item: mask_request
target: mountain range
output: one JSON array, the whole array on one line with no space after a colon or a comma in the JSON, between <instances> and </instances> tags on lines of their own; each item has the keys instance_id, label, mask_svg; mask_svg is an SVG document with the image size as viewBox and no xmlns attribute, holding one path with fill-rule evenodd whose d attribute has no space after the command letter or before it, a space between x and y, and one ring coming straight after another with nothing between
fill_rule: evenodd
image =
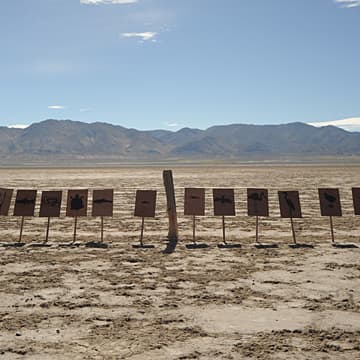
<instances>
[{"instance_id":1,"label":"mountain range","mask_svg":"<svg viewBox=\"0 0 360 360\"><path fill-rule=\"evenodd\" d=\"M141 131L99 122L89 124L81 122L68 120L47 120L31 125L25 129L12 129L5 127L0 127L0 146L1 162L9 163L28 160L35 161L72 160L111 159L118 161L132 161L187 160L236 160L257 158L262 159L275 158L283 156L337 156L360 155L360 133L346 131L333 126L316 127L303 123L293 123L278 125L256 125L238 124L214 126L204 130L188 128L184 128L175 132L164 130Z\"/></svg>"}]
</instances>

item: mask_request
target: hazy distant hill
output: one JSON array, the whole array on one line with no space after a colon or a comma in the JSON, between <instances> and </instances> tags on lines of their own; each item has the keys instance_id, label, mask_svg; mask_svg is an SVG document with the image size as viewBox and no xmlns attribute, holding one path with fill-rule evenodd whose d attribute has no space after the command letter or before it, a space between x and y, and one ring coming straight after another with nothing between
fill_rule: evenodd
<instances>
[{"instance_id":1,"label":"hazy distant hill","mask_svg":"<svg viewBox=\"0 0 360 360\"><path fill-rule=\"evenodd\" d=\"M33 125L23 130L0 127L0 152L2 160L8 161L23 159L39 160L68 159L85 159L102 158L124 160L150 160L181 159L239 159L252 157L301 156L313 156L360 155L360 133L351 133L332 126L318 128L302 123L294 123L282 125L248 125L240 124L217 126L204 130L185 128L175 132L163 130L141 131L103 123L94 123L90 124L74 121L47 120Z\"/></svg>"}]
</instances>

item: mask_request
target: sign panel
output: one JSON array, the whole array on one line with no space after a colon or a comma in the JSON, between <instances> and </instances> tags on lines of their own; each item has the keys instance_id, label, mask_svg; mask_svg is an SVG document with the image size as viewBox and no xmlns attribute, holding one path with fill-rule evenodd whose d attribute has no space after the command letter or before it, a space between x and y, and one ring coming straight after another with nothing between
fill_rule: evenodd
<instances>
[{"instance_id":1,"label":"sign panel","mask_svg":"<svg viewBox=\"0 0 360 360\"><path fill-rule=\"evenodd\" d=\"M247 200L248 212L248 216L262 216L267 217L269 216L268 195L268 190L266 189L256 189L251 188L247 189Z\"/></svg>"},{"instance_id":2,"label":"sign panel","mask_svg":"<svg viewBox=\"0 0 360 360\"><path fill-rule=\"evenodd\" d=\"M113 216L113 189L103 189L101 190L94 190L93 192L92 207L92 216L102 216L100 217L109 216L109 217Z\"/></svg>"},{"instance_id":3,"label":"sign panel","mask_svg":"<svg viewBox=\"0 0 360 360\"><path fill-rule=\"evenodd\" d=\"M281 217L284 218L300 218L302 217L300 201L299 196L299 192L297 191L278 191L279 200Z\"/></svg>"},{"instance_id":4,"label":"sign panel","mask_svg":"<svg viewBox=\"0 0 360 360\"><path fill-rule=\"evenodd\" d=\"M235 206L234 193L234 189L213 189L214 214L216 216L235 216Z\"/></svg>"},{"instance_id":5,"label":"sign panel","mask_svg":"<svg viewBox=\"0 0 360 360\"><path fill-rule=\"evenodd\" d=\"M201 188L185 188L184 201L184 215L200 216L204 216L205 214L205 189Z\"/></svg>"},{"instance_id":6,"label":"sign panel","mask_svg":"<svg viewBox=\"0 0 360 360\"><path fill-rule=\"evenodd\" d=\"M34 214L36 199L37 190L18 190L17 193L15 203L14 212L14 216L34 216Z\"/></svg>"},{"instance_id":7,"label":"sign panel","mask_svg":"<svg viewBox=\"0 0 360 360\"><path fill-rule=\"evenodd\" d=\"M342 216L341 206L340 199L339 190L335 188L328 188L326 189L318 189L319 195L320 204L321 212L321 216Z\"/></svg>"},{"instance_id":8,"label":"sign panel","mask_svg":"<svg viewBox=\"0 0 360 360\"><path fill-rule=\"evenodd\" d=\"M43 191L42 194L41 200L39 217L59 217L60 215L62 196L62 191Z\"/></svg>"},{"instance_id":9,"label":"sign panel","mask_svg":"<svg viewBox=\"0 0 360 360\"><path fill-rule=\"evenodd\" d=\"M13 190L12 189L8 189L0 188L0 215L5 216L9 215L8 214L12 196L13 192Z\"/></svg>"},{"instance_id":10,"label":"sign panel","mask_svg":"<svg viewBox=\"0 0 360 360\"><path fill-rule=\"evenodd\" d=\"M354 210L355 215L360 215L360 188L352 188L352 194L353 198Z\"/></svg>"},{"instance_id":11,"label":"sign panel","mask_svg":"<svg viewBox=\"0 0 360 360\"><path fill-rule=\"evenodd\" d=\"M66 216L72 217L85 216L87 215L87 208L88 190L86 189L82 189L80 190L68 190Z\"/></svg>"},{"instance_id":12,"label":"sign panel","mask_svg":"<svg viewBox=\"0 0 360 360\"><path fill-rule=\"evenodd\" d=\"M156 191L150 190L137 190L136 193L136 198L134 215L140 217L155 217L156 199Z\"/></svg>"}]
</instances>

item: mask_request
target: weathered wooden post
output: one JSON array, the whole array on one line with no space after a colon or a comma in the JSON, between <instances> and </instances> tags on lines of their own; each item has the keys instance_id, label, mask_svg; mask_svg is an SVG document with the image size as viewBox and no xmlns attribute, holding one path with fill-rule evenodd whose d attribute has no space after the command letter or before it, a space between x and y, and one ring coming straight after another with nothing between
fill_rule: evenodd
<instances>
[{"instance_id":1,"label":"weathered wooden post","mask_svg":"<svg viewBox=\"0 0 360 360\"><path fill-rule=\"evenodd\" d=\"M167 210L169 221L169 226L168 237L169 241L177 242L178 238L178 228L177 219L176 204L174 186L172 172L171 170L163 170L163 180L165 188L166 193L167 205Z\"/></svg>"}]
</instances>

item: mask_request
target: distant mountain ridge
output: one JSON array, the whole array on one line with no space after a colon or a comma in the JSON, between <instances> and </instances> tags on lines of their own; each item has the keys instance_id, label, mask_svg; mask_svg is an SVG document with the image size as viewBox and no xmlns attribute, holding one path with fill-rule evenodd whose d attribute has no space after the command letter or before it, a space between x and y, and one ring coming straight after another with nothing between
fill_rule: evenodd
<instances>
[{"instance_id":1,"label":"distant mountain ridge","mask_svg":"<svg viewBox=\"0 0 360 360\"><path fill-rule=\"evenodd\" d=\"M175 132L163 130L142 131L99 122L89 124L77 121L65 120L46 120L33 124L25 129L10 129L6 127L0 127L0 152L2 160L11 161L21 159L41 160L54 159L90 159L99 158L116 159L120 161L146 160L189 159L195 160L259 158L266 157L289 156L333 156L360 155L360 133L351 133L333 126L328 126L319 128L302 123L294 123L279 125L256 125L236 124L211 127L205 130L185 128Z\"/></svg>"}]
</instances>

